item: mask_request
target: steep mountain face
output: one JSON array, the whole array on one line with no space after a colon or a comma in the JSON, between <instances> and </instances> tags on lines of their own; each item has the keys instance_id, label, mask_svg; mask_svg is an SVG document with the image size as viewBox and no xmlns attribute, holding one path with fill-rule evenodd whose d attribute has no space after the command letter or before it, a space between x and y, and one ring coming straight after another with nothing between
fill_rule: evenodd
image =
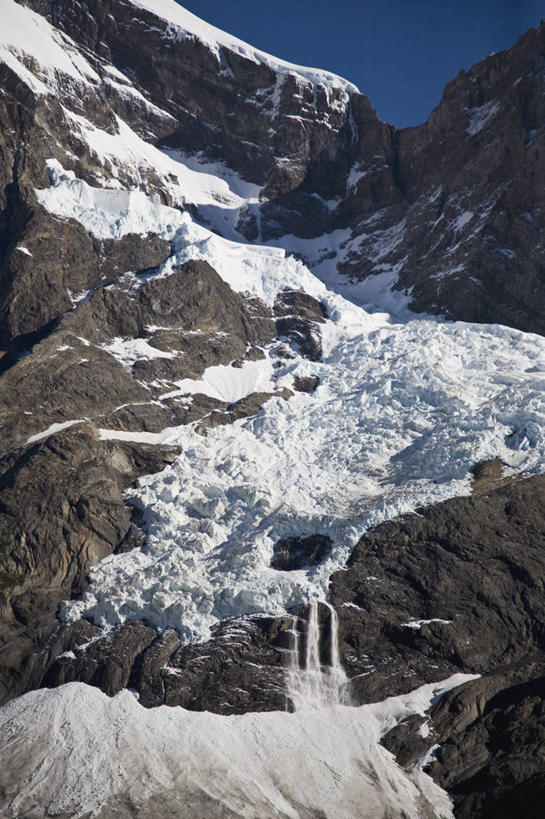
<instances>
[{"instance_id":1,"label":"steep mountain face","mask_svg":"<svg viewBox=\"0 0 545 819\"><path fill-rule=\"evenodd\" d=\"M425 125L400 131L379 121L366 98L349 83L326 73L286 66L215 30L181 9L173 14L170 3L132 3L128 0L50 3L35 0L23 4L46 16L82 50L87 64L81 73L72 68L69 82L54 83L55 101L31 93L32 103L5 113L5 188L12 178L9 236L13 237L13 225L29 218L19 200L26 181L44 187L44 158L54 156L87 180L97 173L108 178L113 170L94 153L88 129L98 127L111 135L119 132L118 116L142 138L178 151L202 151L209 160L220 160L259 188L258 201L239 203L233 224L246 239L266 241L284 236L283 245L301 253L314 267L323 261L323 251L309 240L339 230L337 242L324 241L340 271L356 279L386 273L394 287L412 293L411 308L467 321L498 322L533 332L543 331L543 266L540 237L543 226L542 176L543 68L545 49L543 29L528 32L509 52L493 55L448 85L441 102ZM69 307L65 288L78 293L96 284L101 261L88 260L92 269L65 283L50 259L43 262L46 285L53 290L46 306L28 304L32 297L23 266L29 262L17 256L4 261L4 309L14 313L18 301L24 301L25 318L12 319L11 338L33 331ZM125 167L126 180L170 198L154 169L137 178ZM212 206L208 215L214 229L228 228L216 222ZM2 66L8 82L9 61Z\"/></svg>"},{"instance_id":2,"label":"steep mountain face","mask_svg":"<svg viewBox=\"0 0 545 819\"><path fill-rule=\"evenodd\" d=\"M509 815L515 797L529 800L541 788L543 639L545 415L545 280L543 262L543 156L545 25L454 79L427 124L401 131L380 121L365 96L344 78L280 61L204 23L170 0L7 0L0 43L0 698L0 731L10 759L0 777L0 805L13 815L148 816L158 795L174 817L189 805L195 816L249 816L247 805L260 805L259 816L335 816L340 781L344 815L356 817L364 796L371 816L453 816L470 816ZM74 718L78 710L99 715L99 738L90 757L104 788L74 794L91 725ZM294 761L275 752L303 733L311 744L300 752L315 761L299 783L285 773ZM126 747L123 764L150 786L129 789L119 771L100 767L101 747ZM159 705L175 706L179 730L189 732L184 750L157 761L172 731ZM221 774L231 735L249 756L227 788ZM59 743L36 730L36 718L64 725ZM344 691L332 709L319 700L324 680ZM153 732L158 744L134 757L140 731ZM320 704L310 715L299 707L298 686ZM202 767L179 786L180 769L194 757ZM48 756L55 760L48 783L38 773ZM67 763L64 743L79 750Z\"/></svg>"}]
</instances>

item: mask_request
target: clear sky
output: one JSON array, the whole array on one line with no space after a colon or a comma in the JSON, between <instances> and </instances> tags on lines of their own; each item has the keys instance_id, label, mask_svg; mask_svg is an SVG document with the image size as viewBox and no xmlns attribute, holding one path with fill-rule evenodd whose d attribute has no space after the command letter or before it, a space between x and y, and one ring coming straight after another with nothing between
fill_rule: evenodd
<instances>
[{"instance_id":1,"label":"clear sky","mask_svg":"<svg viewBox=\"0 0 545 819\"><path fill-rule=\"evenodd\" d=\"M443 87L463 68L467 69L490 53L510 47L521 33L545 18L545 0L271 0L266 3L250 0L182 0L181 5L207 21L261 49L292 62L330 70L354 82L368 96L382 119L398 126L413 125L425 121L440 99Z\"/></svg>"}]
</instances>

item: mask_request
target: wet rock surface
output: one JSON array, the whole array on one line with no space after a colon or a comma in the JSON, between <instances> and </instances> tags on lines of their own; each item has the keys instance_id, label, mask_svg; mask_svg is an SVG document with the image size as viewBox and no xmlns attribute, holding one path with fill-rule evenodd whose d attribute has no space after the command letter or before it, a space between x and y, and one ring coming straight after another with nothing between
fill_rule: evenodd
<instances>
[{"instance_id":1,"label":"wet rock surface","mask_svg":"<svg viewBox=\"0 0 545 819\"><path fill-rule=\"evenodd\" d=\"M128 623L106 632L83 620L61 626L55 634L58 654L48 656L48 666L40 684L52 687L76 680L98 686L112 696L124 687L130 687L137 695L140 703L147 708L161 705L182 706L191 710L207 710L222 714L239 714L251 711L293 710L287 685L288 676L295 663L295 628L298 633L299 663L305 664L309 611L308 606L302 606L291 616L273 617L265 616L226 620L212 628L211 640L201 643L182 644L178 633L170 628L159 634L140 621ZM320 633L320 661L326 666L330 661L332 646L331 613L326 605L319 604L317 616Z\"/></svg>"}]
</instances>

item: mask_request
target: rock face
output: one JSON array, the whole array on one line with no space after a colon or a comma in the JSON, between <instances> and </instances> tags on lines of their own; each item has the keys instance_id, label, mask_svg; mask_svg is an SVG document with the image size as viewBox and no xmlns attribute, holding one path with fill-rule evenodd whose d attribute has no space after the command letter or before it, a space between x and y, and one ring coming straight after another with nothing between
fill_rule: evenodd
<instances>
[{"instance_id":1,"label":"rock face","mask_svg":"<svg viewBox=\"0 0 545 819\"><path fill-rule=\"evenodd\" d=\"M540 814L544 780L542 760L545 746L545 726L543 706L545 691L545 667L542 658L516 664L468 685L468 690L449 697L431 712L435 737L444 742L431 767L431 773L452 795L456 808L456 814L464 819L471 817L513 817L523 804L526 815L537 818Z\"/></svg>"},{"instance_id":2,"label":"rock face","mask_svg":"<svg viewBox=\"0 0 545 819\"><path fill-rule=\"evenodd\" d=\"M541 585L543 569L545 519L542 508L545 486L542 477L535 477L492 492L488 496L454 499L384 525L363 536L350 560L349 570L332 576L330 598L339 611L339 628L348 654L351 645L357 657L365 656L368 674L358 682L359 697L374 698L374 674L389 667L392 688L402 685L414 687L423 672L428 675L430 662L439 663L438 673L454 668L482 674L501 663L506 665L543 650Z\"/></svg>"},{"instance_id":3,"label":"rock face","mask_svg":"<svg viewBox=\"0 0 545 819\"><path fill-rule=\"evenodd\" d=\"M292 641L291 618L263 618L244 621L226 621L215 630L210 642L181 645L178 633L170 629L159 635L140 621L127 624L102 637L100 629L82 620L60 630L56 638L64 651L51 663L41 685L53 686L77 680L97 686L112 696L127 686L139 693L139 703L148 708L160 705L181 706L194 710L206 710L224 714L240 714L249 711L285 710L289 705L286 689L286 670L289 665ZM95 640L90 646L84 645L92 636ZM80 638L83 630L87 639Z\"/></svg>"},{"instance_id":4,"label":"rock face","mask_svg":"<svg viewBox=\"0 0 545 819\"><path fill-rule=\"evenodd\" d=\"M159 469L174 458L178 451L165 448L97 441L96 428L88 424L62 432L3 459L0 478L0 623L0 703L36 685L43 674L43 661L51 647L48 642L59 628L54 616L57 603L84 588L88 568L110 553L132 533L131 511L122 500L122 491L133 483L138 475Z\"/></svg>"},{"instance_id":5,"label":"rock face","mask_svg":"<svg viewBox=\"0 0 545 819\"><path fill-rule=\"evenodd\" d=\"M353 680L353 697L374 700L378 691L412 689L421 680L445 676L450 668L483 674L481 678L448 695L430 712L430 736L418 734L422 719L410 722L387 737L386 746L397 753L400 763L409 767L437 742L440 746L430 771L454 798L457 817L511 817L518 801L528 804L531 817L536 794L542 789L543 717L543 675L544 671L543 594L545 555L544 479L535 477L492 492L489 496L452 500L383 526L363 537L351 558L349 569L332 577L332 599L338 610L346 668L358 657L366 655L366 675Z\"/></svg>"},{"instance_id":6,"label":"rock face","mask_svg":"<svg viewBox=\"0 0 545 819\"><path fill-rule=\"evenodd\" d=\"M309 161L320 154L331 141L331 135L343 127L347 114L348 92L356 89L346 82L331 91L324 86L318 87L298 73L278 72L264 60L241 54L227 46L216 50L194 36L178 37L166 20L141 8L137 10L128 0L116 0L114 15L109 2L94 0L89 3L72 0L67 3L30 1L27 5L43 14L78 43L130 76L152 102L168 114L168 124L160 119L155 133L172 147L194 151L206 149L211 157L220 158L251 181L266 185L271 196L289 190L302 181Z\"/></svg>"}]
</instances>

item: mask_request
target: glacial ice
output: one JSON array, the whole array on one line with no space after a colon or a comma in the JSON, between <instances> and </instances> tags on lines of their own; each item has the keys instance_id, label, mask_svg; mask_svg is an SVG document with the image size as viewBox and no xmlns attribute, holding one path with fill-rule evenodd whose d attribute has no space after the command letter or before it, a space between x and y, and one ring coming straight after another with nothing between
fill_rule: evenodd
<instances>
[{"instance_id":1,"label":"glacial ice","mask_svg":"<svg viewBox=\"0 0 545 819\"><path fill-rule=\"evenodd\" d=\"M129 497L143 511L149 533L145 548L107 558L92 569L90 586L79 600L65 603L62 616L70 620L83 615L106 627L141 617L160 628L176 627L186 640L205 639L211 626L220 619L261 613L280 614L309 599L326 598L329 574L343 564L361 533L368 527L418 506L469 492L469 467L485 457L501 457L514 471L542 471L545 463L545 338L500 326L476 325L411 315L401 300L394 301L389 290L384 294L396 313L380 312L381 289L353 285L349 300L334 292L339 281L334 262L317 261L316 269L323 281L282 248L231 242L193 221L189 214L166 206L141 192L96 189L51 164L52 186L39 194L44 205L59 215L72 216L98 235L150 230L172 240L173 254L155 274L163 277L188 258L208 261L235 291L251 293L270 305L284 287L303 290L323 302L328 318L320 327L324 350L321 362L311 362L298 356L284 365L286 376L318 375L321 384L312 395L298 393L288 401L272 398L256 416L200 435L189 425L153 434L102 430L102 436L176 444L183 453L163 472L142 479ZM307 571L281 572L269 568L273 545L281 536L328 534L336 545L325 564ZM377 313L364 310L367 292Z\"/></svg>"}]
</instances>

